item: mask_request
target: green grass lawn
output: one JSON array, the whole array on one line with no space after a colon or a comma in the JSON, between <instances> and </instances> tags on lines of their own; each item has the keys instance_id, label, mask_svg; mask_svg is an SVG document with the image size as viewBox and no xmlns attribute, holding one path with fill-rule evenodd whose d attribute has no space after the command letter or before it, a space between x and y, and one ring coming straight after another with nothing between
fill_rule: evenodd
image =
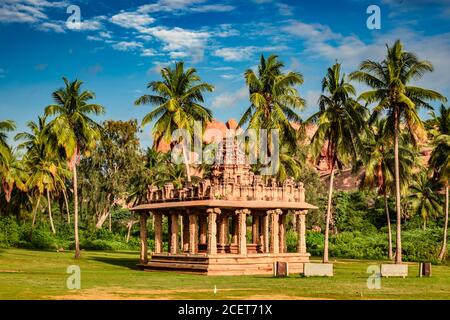
<instances>
[{"instance_id":1,"label":"green grass lawn","mask_svg":"<svg viewBox=\"0 0 450 320\"><path fill-rule=\"evenodd\" d=\"M191 275L168 272L144 272L136 269L138 252L103 252L83 251L81 260L73 260L73 252L62 253L17 249L0 249L0 299L450 299L450 266L433 266L433 276L429 278L418 278L418 263L409 264L409 277L405 279L397 278L381 279L381 289L367 289L367 267L380 261L348 260L340 259L335 262L335 276L331 278L305 278L295 274L288 278L275 278L268 276L236 276L232 277ZM66 282L69 275L66 271L69 265L78 265L81 270L81 290L70 290L66 288ZM217 293L213 294L216 286Z\"/></svg>"}]
</instances>

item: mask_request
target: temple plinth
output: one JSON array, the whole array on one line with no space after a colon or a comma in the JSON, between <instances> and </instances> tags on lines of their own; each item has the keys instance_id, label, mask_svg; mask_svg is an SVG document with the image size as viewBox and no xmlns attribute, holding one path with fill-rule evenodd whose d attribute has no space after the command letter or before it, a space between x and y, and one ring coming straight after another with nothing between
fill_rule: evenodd
<instances>
[{"instance_id":1,"label":"temple plinth","mask_svg":"<svg viewBox=\"0 0 450 320\"><path fill-rule=\"evenodd\" d=\"M172 183L167 183L163 188L149 187L148 202L131 209L141 215L141 242L140 267L146 270L169 270L214 275L272 274L274 262L288 262L289 272L302 273L304 263L309 261L309 255L306 251L306 217L308 210L317 208L305 202L305 191L302 183L297 183L292 179L288 179L281 184L272 178L265 183L261 176L255 175L250 171L250 166L246 161L244 152L240 150L236 139L227 137L220 143L211 178L201 180L198 186L190 185L180 189L175 189ZM286 243L286 217L291 214L297 216L295 229L298 234L297 252L288 254ZM152 213L154 225L154 251L151 255L151 259L147 259L147 235L146 224L148 213ZM167 221L168 246L164 245L163 232L163 218Z\"/></svg>"}]
</instances>

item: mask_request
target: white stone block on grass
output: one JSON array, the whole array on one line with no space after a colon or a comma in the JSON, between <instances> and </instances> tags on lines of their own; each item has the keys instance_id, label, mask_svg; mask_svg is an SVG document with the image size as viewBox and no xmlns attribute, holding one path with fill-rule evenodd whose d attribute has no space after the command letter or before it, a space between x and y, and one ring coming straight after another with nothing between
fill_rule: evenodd
<instances>
[{"instance_id":1,"label":"white stone block on grass","mask_svg":"<svg viewBox=\"0 0 450 320\"><path fill-rule=\"evenodd\" d=\"M406 264L382 264L381 267L381 276L384 277L402 277L404 278L408 276L408 265Z\"/></svg>"},{"instance_id":2,"label":"white stone block on grass","mask_svg":"<svg viewBox=\"0 0 450 320\"><path fill-rule=\"evenodd\" d=\"M304 266L304 276L308 277L315 276L325 276L332 277L333 275L333 264L327 263L305 263Z\"/></svg>"}]
</instances>

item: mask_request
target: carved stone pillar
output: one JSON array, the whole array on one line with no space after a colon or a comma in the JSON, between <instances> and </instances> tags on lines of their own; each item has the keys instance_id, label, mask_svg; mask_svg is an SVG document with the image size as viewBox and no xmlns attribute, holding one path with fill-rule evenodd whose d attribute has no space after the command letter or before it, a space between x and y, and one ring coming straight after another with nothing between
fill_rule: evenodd
<instances>
[{"instance_id":1,"label":"carved stone pillar","mask_svg":"<svg viewBox=\"0 0 450 320\"><path fill-rule=\"evenodd\" d=\"M238 243L238 239L239 227L238 216L234 215L232 217L232 228L233 226L232 243L235 245L239 244Z\"/></svg>"},{"instance_id":2,"label":"carved stone pillar","mask_svg":"<svg viewBox=\"0 0 450 320\"><path fill-rule=\"evenodd\" d=\"M238 226L238 253L241 254L247 254L246 237L247 230L246 221L247 214L250 214L250 210L246 209L239 209L241 210L236 210L235 212L237 216Z\"/></svg>"},{"instance_id":3,"label":"carved stone pillar","mask_svg":"<svg viewBox=\"0 0 450 320\"><path fill-rule=\"evenodd\" d=\"M271 227L270 242L270 252L275 254L279 253L279 215L283 212L279 209L274 209L276 210L270 210L270 223Z\"/></svg>"},{"instance_id":4,"label":"carved stone pillar","mask_svg":"<svg viewBox=\"0 0 450 320\"><path fill-rule=\"evenodd\" d=\"M162 231L162 214L158 212L154 212L154 223L155 243L155 247L154 252L157 254L161 253L163 248Z\"/></svg>"},{"instance_id":5,"label":"carved stone pillar","mask_svg":"<svg viewBox=\"0 0 450 320\"><path fill-rule=\"evenodd\" d=\"M199 239L200 244L206 244L207 242L207 217L204 215L200 215L199 218L200 237L200 241Z\"/></svg>"},{"instance_id":6,"label":"carved stone pillar","mask_svg":"<svg viewBox=\"0 0 450 320\"><path fill-rule=\"evenodd\" d=\"M269 212L265 212L267 213L263 216L263 252L265 253L269 253L269 220L270 216Z\"/></svg>"},{"instance_id":7,"label":"carved stone pillar","mask_svg":"<svg viewBox=\"0 0 450 320\"><path fill-rule=\"evenodd\" d=\"M229 244L229 216L225 214L224 215L224 226L225 234L224 232L225 242L224 242L226 245Z\"/></svg>"},{"instance_id":8,"label":"carved stone pillar","mask_svg":"<svg viewBox=\"0 0 450 320\"><path fill-rule=\"evenodd\" d=\"M140 215L140 240L141 244L140 261L141 264L147 264L148 260L148 243L147 238L148 234L147 227L147 223L148 213L146 212L141 212Z\"/></svg>"},{"instance_id":9,"label":"carved stone pillar","mask_svg":"<svg viewBox=\"0 0 450 320\"><path fill-rule=\"evenodd\" d=\"M197 236L197 215L190 213L189 216L189 253L192 254L196 254L198 249Z\"/></svg>"},{"instance_id":10,"label":"carved stone pillar","mask_svg":"<svg viewBox=\"0 0 450 320\"><path fill-rule=\"evenodd\" d=\"M298 237L297 252L300 253L306 253L306 218L307 210L298 210L293 213L297 215L297 228Z\"/></svg>"},{"instance_id":11,"label":"carved stone pillar","mask_svg":"<svg viewBox=\"0 0 450 320\"><path fill-rule=\"evenodd\" d=\"M178 214L176 213L171 213L170 218L170 226L171 224L170 233L171 242L170 245L170 253L172 254L176 254L178 250L178 233L179 229L178 218Z\"/></svg>"},{"instance_id":12,"label":"carved stone pillar","mask_svg":"<svg viewBox=\"0 0 450 320\"><path fill-rule=\"evenodd\" d=\"M254 244L258 244L260 236L259 231L260 219L259 215L255 214L253 214L252 219L252 243Z\"/></svg>"},{"instance_id":13,"label":"carved stone pillar","mask_svg":"<svg viewBox=\"0 0 450 320\"><path fill-rule=\"evenodd\" d=\"M182 251L185 252L189 252L189 217L187 214L183 214L185 215L182 215L182 224L183 228L182 237Z\"/></svg>"},{"instance_id":14,"label":"carved stone pillar","mask_svg":"<svg viewBox=\"0 0 450 320\"><path fill-rule=\"evenodd\" d=\"M287 250L286 245L286 214L281 214L279 217L279 252L282 253L286 253Z\"/></svg>"},{"instance_id":15,"label":"carved stone pillar","mask_svg":"<svg viewBox=\"0 0 450 320\"><path fill-rule=\"evenodd\" d=\"M216 222L217 214L220 214L221 212L219 208L209 208L211 209L207 209L208 219L208 230L207 249L207 253L211 255L213 255L217 254L217 241L216 243L217 235L217 229L216 231L217 226Z\"/></svg>"},{"instance_id":16,"label":"carved stone pillar","mask_svg":"<svg viewBox=\"0 0 450 320\"><path fill-rule=\"evenodd\" d=\"M218 243L223 246L226 244L226 238L228 237L228 233L226 229L226 223L227 217L225 214L221 214L219 217L218 222ZM220 252L223 253L225 252Z\"/></svg>"}]
</instances>

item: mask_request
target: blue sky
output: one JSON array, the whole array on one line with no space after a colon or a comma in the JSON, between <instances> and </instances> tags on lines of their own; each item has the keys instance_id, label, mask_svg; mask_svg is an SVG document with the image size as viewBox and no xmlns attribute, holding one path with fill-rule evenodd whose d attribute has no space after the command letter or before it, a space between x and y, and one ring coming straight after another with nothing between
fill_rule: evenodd
<instances>
[{"instance_id":1,"label":"blue sky","mask_svg":"<svg viewBox=\"0 0 450 320\"><path fill-rule=\"evenodd\" d=\"M243 78L244 71L257 65L260 54L278 54L288 70L300 71L304 76L306 82L298 89L307 102L307 108L300 113L305 117L317 110L316 102L320 92L320 82L328 67L337 60L342 63L345 71L351 73L363 59L381 59L385 51L385 43L393 43L398 37L403 41L407 50L417 53L419 58L429 60L435 65L435 72L426 75L419 84L437 90L450 98L450 0L402 0L292 1L250 0L246 1L168 0L127 1L123 0L95 1L0 0L0 119L11 119L17 122L18 130L24 130L26 122L35 119L51 101L51 92L62 86L61 76L85 81L84 88L96 92L96 101L106 107L106 114L99 119L140 119L150 110L150 106L135 107L132 102L146 91L146 83L158 78L160 68L177 60L184 60L188 66L195 66L203 80L215 85L215 92L206 95L206 106L213 110L214 117L224 121L230 118L239 118L248 105L248 97ZM367 7L374 4L381 8L381 30L370 30L366 27ZM66 22L70 15L66 10L71 4L80 7L81 22L79 30L68 29ZM141 136L144 146L150 143L150 127L146 127ZM360 91L365 89L357 83L356 88Z\"/></svg>"}]
</instances>

